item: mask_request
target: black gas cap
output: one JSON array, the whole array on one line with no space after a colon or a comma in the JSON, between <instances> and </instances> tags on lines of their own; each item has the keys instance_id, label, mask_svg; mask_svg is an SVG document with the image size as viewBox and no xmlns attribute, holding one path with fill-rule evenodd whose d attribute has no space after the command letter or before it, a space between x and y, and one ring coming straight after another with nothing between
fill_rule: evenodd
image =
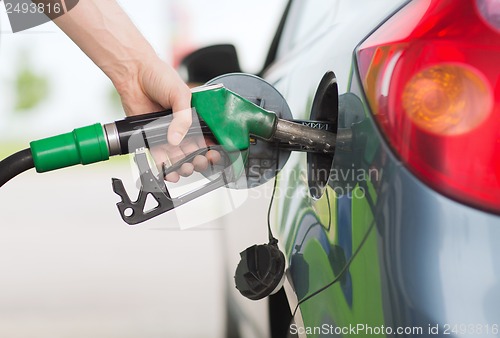
<instances>
[{"instance_id":1,"label":"black gas cap","mask_svg":"<svg viewBox=\"0 0 500 338\"><path fill-rule=\"evenodd\" d=\"M235 275L235 281L236 287L242 295L252 300L258 300L266 297L278 291L281 287L284 279L285 259L284 255L279 249L277 244L271 243L270 244L256 245L250 247L240 253L241 259L237 267Z\"/></svg>"}]
</instances>

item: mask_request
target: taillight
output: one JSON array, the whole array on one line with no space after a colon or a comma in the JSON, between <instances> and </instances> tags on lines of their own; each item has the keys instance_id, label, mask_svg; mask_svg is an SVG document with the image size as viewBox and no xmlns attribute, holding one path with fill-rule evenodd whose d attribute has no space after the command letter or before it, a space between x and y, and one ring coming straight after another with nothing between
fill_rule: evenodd
<instances>
[{"instance_id":1,"label":"taillight","mask_svg":"<svg viewBox=\"0 0 500 338\"><path fill-rule=\"evenodd\" d=\"M500 30L500 0L477 0L477 7L482 17L484 18L486 23L490 25L495 29Z\"/></svg>"},{"instance_id":2,"label":"taillight","mask_svg":"<svg viewBox=\"0 0 500 338\"><path fill-rule=\"evenodd\" d=\"M357 61L365 93L372 111L385 136L397 154L412 172L433 188L455 199L496 213L500 213L500 0L414 0L375 31L357 50Z\"/></svg>"}]
</instances>

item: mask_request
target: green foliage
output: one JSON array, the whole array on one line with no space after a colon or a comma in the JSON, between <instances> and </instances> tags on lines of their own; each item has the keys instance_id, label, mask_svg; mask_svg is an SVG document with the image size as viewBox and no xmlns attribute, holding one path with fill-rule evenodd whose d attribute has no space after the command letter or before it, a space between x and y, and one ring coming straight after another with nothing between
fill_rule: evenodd
<instances>
[{"instance_id":1,"label":"green foliage","mask_svg":"<svg viewBox=\"0 0 500 338\"><path fill-rule=\"evenodd\" d=\"M32 109L39 105L44 100L49 96L49 81L47 76L36 73L25 55L22 55L21 60L21 64L15 78L16 101L14 110L17 112L24 112Z\"/></svg>"}]
</instances>

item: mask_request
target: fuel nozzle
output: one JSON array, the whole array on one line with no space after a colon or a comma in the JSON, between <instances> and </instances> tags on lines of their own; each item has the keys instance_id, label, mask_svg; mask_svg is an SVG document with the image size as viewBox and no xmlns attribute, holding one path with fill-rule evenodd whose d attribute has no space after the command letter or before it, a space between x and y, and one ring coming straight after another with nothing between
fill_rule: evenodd
<instances>
[{"instance_id":1,"label":"fuel nozzle","mask_svg":"<svg viewBox=\"0 0 500 338\"><path fill-rule=\"evenodd\" d=\"M284 143L284 147L293 146L298 146L301 150L313 152L332 153L334 152L336 143L336 132L326 130L326 128L316 128L309 123L303 123L285 120L281 119L277 119L276 125L273 134L273 140L279 141L280 143ZM320 125L319 121L316 125Z\"/></svg>"},{"instance_id":2,"label":"fuel nozzle","mask_svg":"<svg viewBox=\"0 0 500 338\"><path fill-rule=\"evenodd\" d=\"M318 128L311 125L310 120L306 123L281 119L273 112L263 109L221 85L202 86L193 92L192 100L194 109L193 116L200 121L199 125L190 129L188 135L200 134L213 136L219 144L229 151L246 151L250 146L250 136L277 143L284 149L329 153L335 151L336 133L323 127ZM30 144L37 172L44 172L79 164L87 164L108 160L110 156L133 153L140 148L150 148L157 144L166 144L168 127L172 119L172 110L130 117L104 125L98 124L76 129L68 133L32 142ZM139 142L130 142L134 135L138 136Z\"/></svg>"},{"instance_id":3,"label":"fuel nozzle","mask_svg":"<svg viewBox=\"0 0 500 338\"><path fill-rule=\"evenodd\" d=\"M221 83L202 86L194 90L192 95L193 121L200 121L191 127L187 135L209 136L216 144L225 161L221 172L221 178L200 190L176 200L171 197L160 174L151 174L155 171L149 165L145 150L167 143L168 128L173 118L172 110L130 117L104 125L98 124L76 129L69 133L31 142L31 151L35 168L39 173L80 164L85 165L106 160L115 155L134 154L136 163L140 170L141 190L137 201L131 200L119 179L113 179L113 189L123 200L117 204L123 219L130 224L136 224L170 210L176 205L180 205L221 186L232 186L247 174L245 187L252 187L263 183L276 175L288 156L276 156L277 152L289 154L291 150L332 154L336 146L337 136L333 126L325 122L292 120L288 105L279 92L260 78L243 75L236 75L222 79L227 82L235 81L237 89L241 89L241 95L227 88ZM160 205L151 212L143 212L147 194L152 194ZM180 165L193 159L191 155L170 166L170 170L175 170ZM257 144L253 144L253 139L262 140ZM199 151L209 151L208 147ZM204 153L195 152L193 156ZM276 165L270 164L275 161Z\"/></svg>"}]
</instances>

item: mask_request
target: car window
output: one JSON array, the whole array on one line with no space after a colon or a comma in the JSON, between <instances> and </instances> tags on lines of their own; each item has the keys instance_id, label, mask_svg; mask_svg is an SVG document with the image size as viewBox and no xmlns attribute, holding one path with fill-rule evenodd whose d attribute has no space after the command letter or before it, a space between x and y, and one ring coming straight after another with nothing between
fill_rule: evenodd
<instances>
[{"instance_id":1,"label":"car window","mask_svg":"<svg viewBox=\"0 0 500 338\"><path fill-rule=\"evenodd\" d=\"M333 16L339 0L293 0L291 10L284 29L282 38L278 52L278 57L283 54L308 41L321 31L324 27L328 27L333 21Z\"/></svg>"}]
</instances>

